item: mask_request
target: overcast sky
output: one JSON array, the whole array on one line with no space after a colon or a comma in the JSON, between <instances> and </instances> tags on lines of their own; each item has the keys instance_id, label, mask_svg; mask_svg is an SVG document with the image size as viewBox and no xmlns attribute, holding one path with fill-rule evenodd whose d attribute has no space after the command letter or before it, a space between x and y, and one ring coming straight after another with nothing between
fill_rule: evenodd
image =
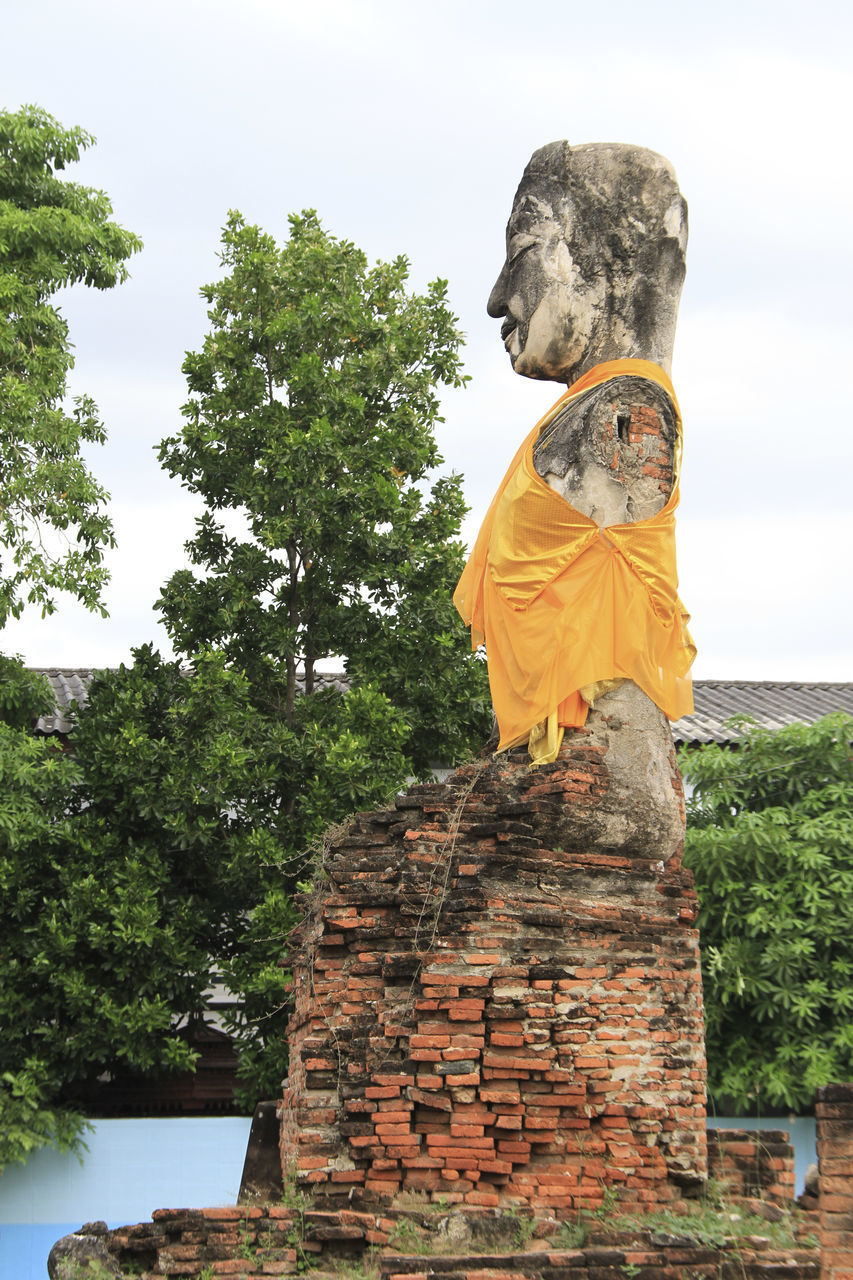
<instances>
[{"instance_id":1,"label":"overcast sky","mask_svg":"<svg viewBox=\"0 0 853 1280\"><path fill-rule=\"evenodd\" d=\"M99 142L69 176L107 191L119 221L144 239L129 282L108 294L76 289L62 298L77 356L72 390L93 395L110 432L109 444L90 453L90 466L110 491L118 540L105 622L64 600L53 619L33 613L5 630L2 647L42 666L115 666L144 641L171 652L151 607L164 580L180 565L197 506L157 465L155 446L180 426L183 352L200 347L206 323L198 286L216 277L219 233L229 207L284 238L288 212L314 206L331 232L359 243L371 259L408 254L415 288L442 275L467 338L468 389L446 395L439 440L447 465L465 476L469 541L516 446L560 389L514 376L485 302L502 261L504 227L522 169L534 148L552 140L632 142L670 158L689 204L691 236L672 374L685 419L685 457L679 525L679 580L700 652L693 674L703 678L847 680L853 667L850 363L852 344L851 7L840 2L638 3L542 0L524 7L501 0L147 0L144 5L111 0L5 0L2 29L4 106L33 102L95 134Z\"/></svg>"}]
</instances>

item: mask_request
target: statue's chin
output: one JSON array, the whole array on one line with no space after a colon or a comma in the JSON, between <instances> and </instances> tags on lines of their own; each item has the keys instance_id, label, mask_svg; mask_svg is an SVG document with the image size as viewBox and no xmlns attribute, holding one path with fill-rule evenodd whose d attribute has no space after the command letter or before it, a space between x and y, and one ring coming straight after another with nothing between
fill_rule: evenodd
<instances>
[{"instance_id":1,"label":"statue's chin","mask_svg":"<svg viewBox=\"0 0 853 1280\"><path fill-rule=\"evenodd\" d=\"M514 372L524 377L536 380L545 380L566 383L572 380L576 366L567 361L553 362L529 356L526 352L522 351L517 355L509 354Z\"/></svg>"}]
</instances>

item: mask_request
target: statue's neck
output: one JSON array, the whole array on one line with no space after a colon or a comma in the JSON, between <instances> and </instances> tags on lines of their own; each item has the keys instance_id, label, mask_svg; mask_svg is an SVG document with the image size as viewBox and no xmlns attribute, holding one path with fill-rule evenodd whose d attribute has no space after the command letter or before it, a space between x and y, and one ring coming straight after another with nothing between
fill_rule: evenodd
<instances>
[{"instance_id":1,"label":"statue's neck","mask_svg":"<svg viewBox=\"0 0 853 1280\"><path fill-rule=\"evenodd\" d=\"M609 344L585 357L582 363L575 367L567 380L567 385L572 386L587 373L599 365L615 360L626 359L634 359L648 361L661 367L670 378L672 371L672 346L662 346L643 344L631 344Z\"/></svg>"},{"instance_id":2,"label":"statue's neck","mask_svg":"<svg viewBox=\"0 0 853 1280\"><path fill-rule=\"evenodd\" d=\"M571 370L567 385L572 385L582 376L597 365L620 359L636 359L648 361L659 366L671 377L675 325L673 316L671 325L663 324L654 326L644 325L642 334L617 315L610 315L602 326L598 334L594 334L581 363Z\"/></svg>"},{"instance_id":3,"label":"statue's neck","mask_svg":"<svg viewBox=\"0 0 853 1280\"><path fill-rule=\"evenodd\" d=\"M589 343L580 364L571 370L568 384L572 385L590 369L605 362L620 359L641 359L658 365L670 376L680 289L673 293L654 284L644 292L645 305L638 305L639 294L635 282L625 281L622 288L617 281L609 293L606 303L597 317Z\"/></svg>"}]
</instances>

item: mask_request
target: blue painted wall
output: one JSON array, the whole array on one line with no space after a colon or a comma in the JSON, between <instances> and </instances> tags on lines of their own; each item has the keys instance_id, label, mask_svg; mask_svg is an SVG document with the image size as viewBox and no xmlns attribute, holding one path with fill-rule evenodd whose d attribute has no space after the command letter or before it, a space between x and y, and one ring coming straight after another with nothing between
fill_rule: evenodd
<instances>
[{"instance_id":1,"label":"blue painted wall","mask_svg":"<svg viewBox=\"0 0 853 1280\"><path fill-rule=\"evenodd\" d=\"M115 1119L94 1121L94 1130L86 1139L88 1147L82 1166L75 1156L44 1149L34 1154L25 1166L9 1166L0 1177L0 1279L5 1280L47 1280L46 1259L54 1241L90 1220L104 1219L111 1227L148 1220L156 1208L213 1206L236 1203L251 1121L249 1117L226 1118Z\"/></svg>"}]
</instances>

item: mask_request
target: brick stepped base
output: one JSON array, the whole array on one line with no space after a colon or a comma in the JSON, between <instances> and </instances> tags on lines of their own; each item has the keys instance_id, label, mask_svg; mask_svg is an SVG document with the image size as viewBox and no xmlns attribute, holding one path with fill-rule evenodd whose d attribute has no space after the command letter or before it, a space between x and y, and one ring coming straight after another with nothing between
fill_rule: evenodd
<instances>
[{"instance_id":1,"label":"brick stepped base","mask_svg":"<svg viewBox=\"0 0 853 1280\"><path fill-rule=\"evenodd\" d=\"M595 1209L611 1184L624 1202L664 1204L705 1177L704 1049L695 893L677 850L631 838L611 849L601 833L611 790L605 729L597 737L572 734L555 763L531 772L525 753L510 753L461 768L445 783L412 787L391 810L362 815L335 841L324 859L328 882L314 895L291 951L297 999L290 1029L290 1077L282 1111L282 1162L318 1201L355 1207L387 1204L402 1190L469 1205L529 1205L541 1210ZM666 765L668 785L680 795L674 760Z\"/></svg>"},{"instance_id":2,"label":"brick stepped base","mask_svg":"<svg viewBox=\"0 0 853 1280\"><path fill-rule=\"evenodd\" d=\"M639 1280L674 1280L689 1276L691 1280L819 1280L820 1265L815 1253L803 1250L784 1254L771 1250L749 1250L736 1254L694 1245L654 1249L593 1247L588 1249L543 1251L522 1254L425 1257L382 1257L379 1268L382 1280L500 1280L625 1280L627 1275Z\"/></svg>"},{"instance_id":3,"label":"brick stepped base","mask_svg":"<svg viewBox=\"0 0 853 1280\"><path fill-rule=\"evenodd\" d=\"M386 1217L352 1212L303 1212L280 1206L156 1211L153 1221L108 1232L104 1239L108 1252L125 1274L143 1280L196 1277L203 1273L246 1280L306 1273L317 1278L356 1274L372 1264L384 1280L423 1280L427 1277L457 1280L623 1280L629 1275L641 1280L673 1280L689 1276L693 1280L819 1280L817 1251L798 1249L782 1253L771 1249L767 1240L756 1239L741 1249L712 1249L683 1239L654 1244L648 1233L619 1237L619 1244L592 1244L572 1249L555 1247L556 1241L534 1238L522 1252L511 1243L522 1219L491 1211L460 1211L470 1237L492 1241L492 1248L474 1252L415 1254L395 1251L392 1243L401 1236L423 1249L435 1238L438 1248L448 1248L439 1216L401 1210ZM504 1240L504 1251L495 1251L499 1240Z\"/></svg>"},{"instance_id":4,"label":"brick stepped base","mask_svg":"<svg viewBox=\"0 0 853 1280\"><path fill-rule=\"evenodd\" d=\"M522 1254L413 1257L386 1256L380 1259L379 1270L382 1280L464 1280L625 1280L627 1275L639 1280L674 1280L689 1276L691 1280L819 1280L820 1265L815 1253L803 1250L784 1254L771 1250L749 1250L735 1254L694 1245L654 1249L593 1247L588 1249L543 1251Z\"/></svg>"},{"instance_id":5,"label":"brick stepped base","mask_svg":"<svg viewBox=\"0 0 853 1280\"><path fill-rule=\"evenodd\" d=\"M145 1280L166 1277L196 1277L207 1268L215 1276L230 1276L240 1280L257 1280L261 1277L297 1275L327 1262L330 1268L343 1260L359 1261L367 1250L387 1244L395 1222L367 1214L344 1211L338 1213L302 1211L280 1206L156 1210L151 1222L119 1228L107 1233L106 1247L122 1269Z\"/></svg>"}]
</instances>

